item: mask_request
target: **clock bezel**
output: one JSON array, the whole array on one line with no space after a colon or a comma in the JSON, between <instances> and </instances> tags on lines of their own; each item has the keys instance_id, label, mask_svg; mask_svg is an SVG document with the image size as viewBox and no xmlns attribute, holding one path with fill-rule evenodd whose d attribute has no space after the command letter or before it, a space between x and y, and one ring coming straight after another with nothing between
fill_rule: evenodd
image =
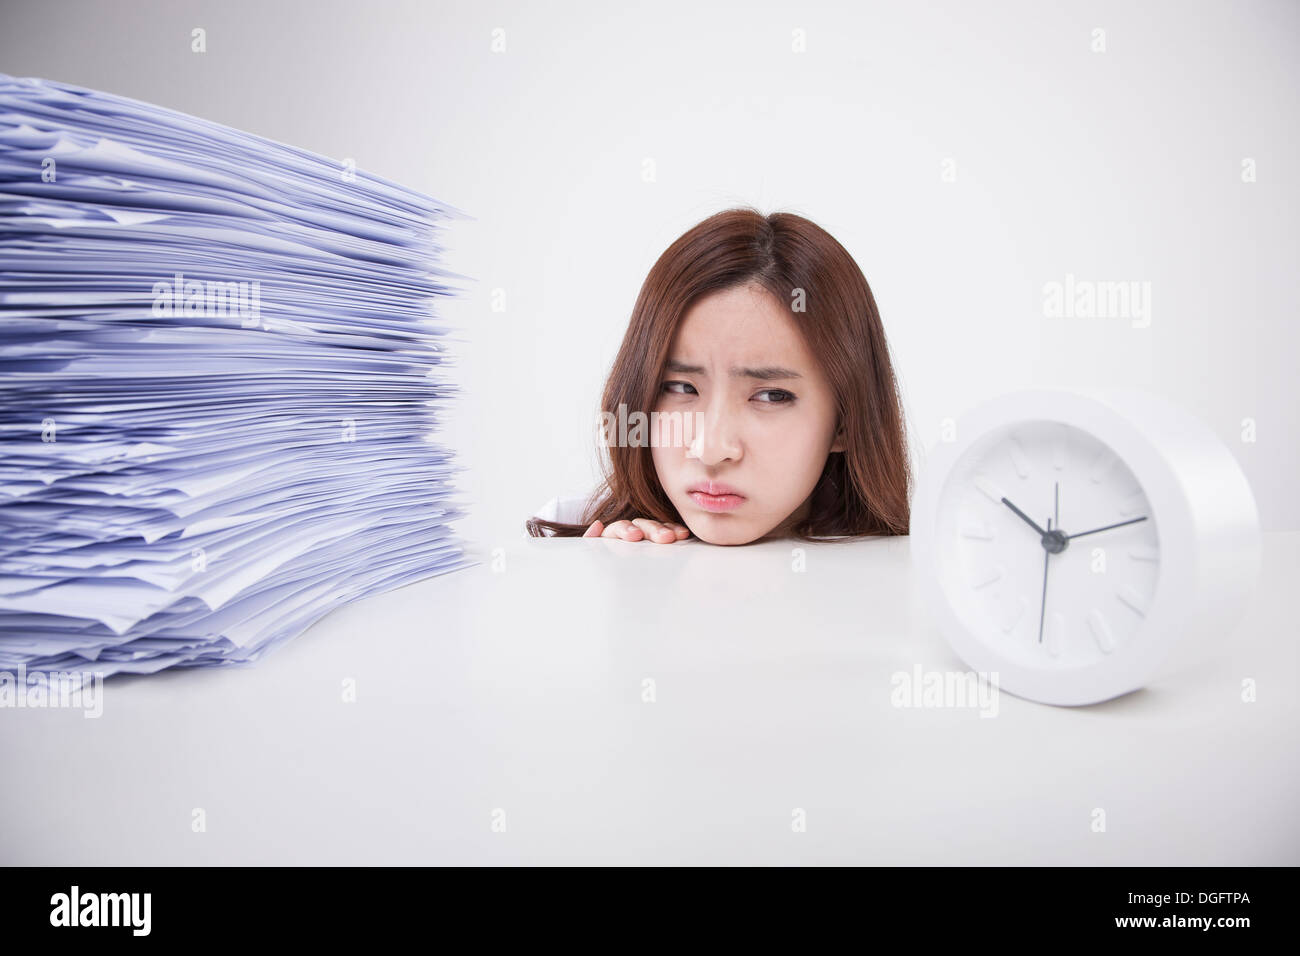
<instances>
[{"instance_id":1,"label":"clock bezel","mask_svg":"<svg viewBox=\"0 0 1300 956\"><path fill-rule=\"evenodd\" d=\"M1158 443L1120 411L1095 396L1080 391L1031 390L995 397L962 417L955 440L934 446L918 484L911 512L911 547L919 582L951 646L966 663L1012 694L1048 703L1074 705L1109 699L1142 687L1156 674L1176 646L1180 632L1195 626L1193 604L1184 597L1195 592L1197 579L1195 526L1190 504L1171 462ZM987 643L957 612L940 580L935 535L942 494L955 468L990 432L1042 421L1076 427L1112 451L1135 477L1156 517L1160 547L1160 565L1155 593L1129 641L1098 660L1085 666L1026 666Z\"/></svg>"}]
</instances>

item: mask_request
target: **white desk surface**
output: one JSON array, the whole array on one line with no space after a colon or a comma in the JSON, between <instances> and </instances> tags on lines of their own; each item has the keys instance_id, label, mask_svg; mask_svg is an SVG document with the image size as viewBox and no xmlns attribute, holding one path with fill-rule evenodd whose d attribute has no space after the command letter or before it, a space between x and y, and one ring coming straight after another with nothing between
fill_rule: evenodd
<instances>
[{"instance_id":1,"label":"white desk surface","mask_svg":"<svg viewBox=\"0 0 1300 956\"><path fill-rule=\"evenodd\" d=\"M1251 608L1219 658L1118 700L1083 708L1054 708L999 694L997 717L983 718L977 709L904 709L891 705L896 671L967 670L940 638L914 591L907 538L805 546L806 571L794 572L789 540L726 549L691 540L668 546L597 539L522 539L506 547L504 570L494 570L487 547L470 546L484 565L417 583L340 609L254 665L109 678L98 720L71 709L1 709L0 863L80 865L217 864L898 864L1295 865L1300 862L1300 706L1294 593L1300 561L1300 533L1265 534L1264 575ZM1241 701L1242 679L1257 680L1258 701ZM1093 808L1105 809L1106 831L1092 832ZM204 833L190 828L194 807L207 815ZM356 702L341 701L348 677L356 681ZM654 681L655 702L642 702L645 679ZM791 827L800 808L807 830Z\"/></svg>"}]
</instances>

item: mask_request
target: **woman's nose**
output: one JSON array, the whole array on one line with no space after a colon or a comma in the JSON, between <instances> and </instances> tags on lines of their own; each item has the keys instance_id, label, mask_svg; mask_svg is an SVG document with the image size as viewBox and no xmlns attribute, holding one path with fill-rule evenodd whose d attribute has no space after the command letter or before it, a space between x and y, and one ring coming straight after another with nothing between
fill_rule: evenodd
<instances>
[{"instance_id":1,"label":"woman's nose","mask_svg":"<svg viewBox=\"0 0 1300 956\"><path fill-rule=\"evenodd\" d=\"M687 457L697 457L703 464L711 466L726 460L739 460L741 453L739 437L736 431L735 417L723 403L715 402L710 408L694 417L695 432L687 451Z\"/></svg>"}]
</instances>

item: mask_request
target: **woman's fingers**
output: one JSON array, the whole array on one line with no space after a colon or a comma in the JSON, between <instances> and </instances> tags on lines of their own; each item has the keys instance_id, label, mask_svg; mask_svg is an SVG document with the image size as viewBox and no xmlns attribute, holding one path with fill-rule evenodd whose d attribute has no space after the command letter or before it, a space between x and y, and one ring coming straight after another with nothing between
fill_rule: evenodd
<instances>
[{"instance_id":1,"label":"woman's fingers","mask_svg":"<svg viewBox=\"0 0 1300 956\"><path fill-rule=\"evenodd\" d=\"M642 540L643 532L628 520L620 520L611 523L605 527L600 537L615 538L632 541Z\"/></svg>"},{"instance_id":2,"label":"woman's fingers","mask_svg":"<svg viewBox=\"0 0 1300 956\"><path fill-rule=\"evenodd\" d=\"M633 524L641 530L646 538L654 542L667 543L675 540L672 532L661 523L650 519L639 518L631 520Z\"/></svg>"},{"instance_id":3,"label":"woman's fingers","mask_svg":"<svg viewBox=\"0 0 1300 956\"><path fill-rule=\"evenodd\" d=\"M658 543L671 543L689 537L690 531L680 524L661 522L652 519L638 518L636 519L615 521L606 526L598 520L593 522L584 533L583 537L605 537L633 541L646 539Z\"/></svg>"},{"instance_id":4,"label":"woman's fingers","mask_svg":"<svg viewBox=\"0 0 1300 956\"><path fill-rule=\"evenodd\" d=\"M634 524L641 529L649 540L659 543L672 543L685 537L690 533L680 525L648 519L639 518L632 520Z\"/></svg>"}]
</instances>

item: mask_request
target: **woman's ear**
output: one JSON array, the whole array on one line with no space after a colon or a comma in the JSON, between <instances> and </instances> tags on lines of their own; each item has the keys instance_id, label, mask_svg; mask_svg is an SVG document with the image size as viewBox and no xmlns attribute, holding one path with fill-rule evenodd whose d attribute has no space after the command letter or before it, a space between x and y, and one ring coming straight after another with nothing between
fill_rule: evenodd
<instances>
[{"instance_id":1,"label":"woman's ear","mask_svg":"<svg viewBox=\"0 0 1300 956\"><path fill-rule=\"evenodd\" d=\"M844 431L841 425L836 432L831 446L828 452L842 452L846 450L846 444L844 440Z\"/></svg>"}]
</instances>

